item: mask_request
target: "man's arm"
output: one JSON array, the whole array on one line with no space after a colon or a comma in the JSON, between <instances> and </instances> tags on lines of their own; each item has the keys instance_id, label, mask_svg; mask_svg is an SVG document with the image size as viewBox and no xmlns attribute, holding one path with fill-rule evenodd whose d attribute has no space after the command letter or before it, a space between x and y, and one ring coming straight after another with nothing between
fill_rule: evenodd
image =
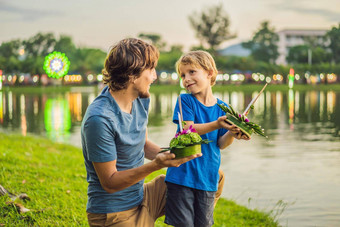
<instances>
[{"instance_id":1,"label":"man's arm","mask_svg":"<svg viewBox=\"0 0 340 227\"><path fill-rule=\"evenodd\" d=\"M145 158L150 159L148 160L153 160L161 150L161 148L156 144L149 140L148 139L148 133L146 130L146 141L144 146Z\"/></svg>"},{"instance_id":2,"label":"man's arm","mask_svg":"<svg viewBox=\"0 0 340 227\"><path fill-rule=\"evenodd\" d=\"M122 171L118 171L116 167L116 160L108 162L98 163L100 162L93 162L94 167L99 178L101 184L105 191L109 193L113 193L119 191L135 184L146 177L146 176L155 171L161 169L165 167L177 167L186 162L198 157L202 156L202 154L198 154L183 158L179 159L174 159L175 155L171 153L165 153L167 152L158 154L157 155L154 160L150 162L139 167L127 170Z\"/></svg>"}]
</instances>

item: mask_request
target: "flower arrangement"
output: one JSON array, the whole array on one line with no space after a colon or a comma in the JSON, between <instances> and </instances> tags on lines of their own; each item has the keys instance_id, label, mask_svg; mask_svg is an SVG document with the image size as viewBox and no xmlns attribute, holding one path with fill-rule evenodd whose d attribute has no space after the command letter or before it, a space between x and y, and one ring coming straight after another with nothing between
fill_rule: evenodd
<instances>
[{"instance_id":1,"label":"flower arrangement","mask_svg":"<svg viewBox=\"0 0 340 227\"><path fill-rule=\"evenodd\" d=\"M176 133L174 138L170 141L170 149L175 148L183 148L192 145L200 144L210 142L207 140L203 140L193 127L191 124L190 127L186 130L181 131L183 132L178 132Z\"/></svg>"},{"instance_id":2,"label":"flower arrangement","mask_svg":"<svg viewBox=\"0 0 340 227\"><path fill-rule=\"evenodd\" d=\"M201 144L206 144L212 141L207 140L203 140L193 127L191 124L190 127L186 130L184 130L177 132L170 142L170 146L168 148L164 148L161 152L167 151L170 150L170 152L175 154L177 158L181 158L195 154L201 153Z\"/></svg>"},{"instance_id":3,"label":"flower arrangement","mask_svg":"<svg viewBox=\"0 0 340 227\"><path fill-rule=\"evenodd\" d=\"M253 132L266 138L268 138L264 133L264 129L259 125L253 122L250 122L248 118L244 115L237 112L230 106L227 106L218 104L219 107L226 113L227 117L226 121L230 124L233 124L240 128L241 131L249 138L250 138L250 136ZM250 107L252 110L254 107L252 104Z\"/></svg>"}]
</instances>

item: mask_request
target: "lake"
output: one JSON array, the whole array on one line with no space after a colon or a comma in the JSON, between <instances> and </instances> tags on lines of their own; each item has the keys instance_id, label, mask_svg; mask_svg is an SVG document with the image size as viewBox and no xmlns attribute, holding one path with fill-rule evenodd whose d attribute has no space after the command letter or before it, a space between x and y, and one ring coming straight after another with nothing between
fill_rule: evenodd
<instances>
[{"instance_id":1,"label":"lake","mask_svg":"<svg viewBox=\"0 0 340 227\"><path fill-rule=\"evenodd\" d=\"M248 116L250 120L259 124L265 129L268 139L253 134L251 141L236 141L222 152L222 161L221 168L227 176L222 196L247 207L272 212L282 226L340 226L340 91L295 91L288 91L266 91L261 95ZM0 131L7 133L19 133L23 135L32 134L46 137L54 141L68 143L80 147L80 127L82 119L87 107L95 98L99 91L93 88L74 87L68 92L40 94L0 91ZM166 91L162 94L152 92L149 119L149 138L161 146L168 146L169 141L175 134L176 126L172 122L172 113L178 96L177 92ZM242 112L257 92L232 92L225 91L214 93L216 97L220 98Z\"/></svg>"}]
</instances>

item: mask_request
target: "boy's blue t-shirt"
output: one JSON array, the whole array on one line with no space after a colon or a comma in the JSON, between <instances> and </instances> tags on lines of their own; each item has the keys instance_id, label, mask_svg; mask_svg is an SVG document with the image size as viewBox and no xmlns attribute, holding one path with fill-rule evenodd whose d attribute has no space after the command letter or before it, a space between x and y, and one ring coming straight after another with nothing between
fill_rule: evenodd
<instances>
[{"instance_id":1,"label":"boy's blue t-shirt","mask_svg":"<svg viewBox=\"0 0 340 227\"><path fill-rule=\"evenodd\" d=\"M122 112L114 99L110 93L108 87L105 87L102 92L88 107L81 126L81 134L83 154L87 173L88 189L88 193L87 212L94 213L105 213L118 212L130 209L141 204L143 197L143 180L123 190L113 193L108 193L102 188L92 162L106 162L116 160L116 166L118 171L125 170L138 167L144 164L144 152L145 136L148 118L149 99L138 98L134 100L131 114Z\"/></svg>"},{"instance_id":2,"label":"boy's blue t-shirt","mask_svg":"<svg viewBox=\"0 0 340 227\"><path fill-rule=\"evenodd\" d=\"M203 140L206 139L213 141L207 144L202 144L202 150L203 156L192 160L177 167L172 167L168 168L165 181L184 186L201 190L210 191L217 191L218 181L219 177L218 170L219 170L221 157L219 148L217 142L219 137L225 134L228 131L222 127L221 129L210 132L201 136ZM225 116L225 112L216 104L208 107L199 102L192 94L182 94L181 97L183 120L186 121L192 121L196 124L207 123L215 121L221 116ZM178 124L178 114L179 110L178 101L177 101L174 112L173 119L174 123ZM227 104L217 98L217 104Z\"/></svg>"}]
</instances>

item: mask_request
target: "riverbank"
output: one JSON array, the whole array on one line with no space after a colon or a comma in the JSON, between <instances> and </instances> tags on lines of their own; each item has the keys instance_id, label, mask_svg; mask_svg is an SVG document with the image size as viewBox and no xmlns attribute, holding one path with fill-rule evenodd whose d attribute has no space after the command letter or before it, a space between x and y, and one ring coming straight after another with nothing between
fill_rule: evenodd
<instances>
[{"instance_id":1,"label":"riverbank","mask_svg":"<svg viewBox=\"0 0 340 227\"><path fill-rule=\"evenodd\" d=\"M2 91L10 91L16 93L54 93L77 92L93 92L97 93L100 89L98 86L94 85L95 86L40 86L42 87L34 86L36 87L30 86L8 87L3 87ZM221 84L213 86L213 92L233 91L248 92L260 91L265 84L245 84L241 85L231 84L220 85ZM328 91L340 91L340 84L320 84L314 85L300 84L296 84L291 90L298 91L307 91L311 90ZM179 92L184 89L177 85L163 85L153 84L149 90L153 93L158 93ZM289 89L288 84L269 84L266 89L266 91L288 91Z\"/></svg>"},{"instance_id":2,"label":"riverbank","mask_svg":"<svg viewBox=\"0 0 340 227\"><path fill-rule=\"evenodd\" d=\"M10 192L14 194L26 193L31 200L23 201L16 199L15 204L19 203L30 211L23 213L18 213L17 208L11 201L10 196L0 196L0 226L27 226L31 225L38 226L88 226L85 212L86 202L86 193L87 189L86 174L81 149L68 145L55 143L42 137L0 134L0 184ZM256 210L250 210L243 206L238 205L232 201L225 199L220 199L216 207L214 215L215 222L215 226L279 226L274 217L267 213ZM159 174L164 173L164 169L148 176L147 181L149 181ZM163 224L163 217L157 221L156 226L167 226Z\"/></svg>"}]
</instances>

